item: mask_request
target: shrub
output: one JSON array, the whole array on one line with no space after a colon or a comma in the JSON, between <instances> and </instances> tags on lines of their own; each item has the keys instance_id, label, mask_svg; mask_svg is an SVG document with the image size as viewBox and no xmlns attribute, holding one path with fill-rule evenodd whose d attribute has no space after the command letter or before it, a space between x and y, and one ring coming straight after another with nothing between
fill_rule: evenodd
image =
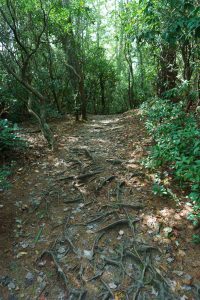
<instances>
[{"instance_id":1,"label":"shrub","mask_svg":"<svg viewBox=\"0 0 200 300\"><path fill-rule=\"evenodd\" d=\"M25 143L21 138L16 135L16 130L18 130L17 126L15 125L11 125L13 124L7 121L9 120L3 119L1 120L0 121L0 151L1 157L9 151L15 151L21 149L25 147ZM9 182L8 184L7 178L10 174L10 168L8 167L0 167L0 189L4 189L9 187Z\"/></svg>"},{"instance_id":2,"label":"shrub","mask_svg":"<svg viewBox=\"0 0 200 300\"><path fill-rule=\"evenodd\" d=\"M148 167L154 168L166 165L170 167L175 178L179 180L180 183L185 184L190 187L190 191L189 198L194 202L197 209L200 209L200 130L198 127L194 114L185 112L182 103L175 104L168 100L157 99L146 103L142 106L143 114L146 118L146 128L155 141L155 145L152 147L150 155L148 159Z\"/></svg>"},{"instance_id":3,"label":"shrub","mask_svg":"<svg viewBox=\"0 0 200 300\"><path fill-rule=\"evenodd\" d=\"M25 145L24 141L19 137L16 134L16 130L18 130L18 128L16 125L12 125L7 119L3 119L1 120L0 121L0 152L4 152L6 151L13 150L22 149Z\"/></svg>"}]
</instances>

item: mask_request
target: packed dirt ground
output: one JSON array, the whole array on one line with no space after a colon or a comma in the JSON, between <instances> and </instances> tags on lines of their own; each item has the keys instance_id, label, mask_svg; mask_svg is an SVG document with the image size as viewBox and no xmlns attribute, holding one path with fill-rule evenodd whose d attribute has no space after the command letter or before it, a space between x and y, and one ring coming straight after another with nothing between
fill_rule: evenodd
<instances>
[{"instance_id":1,"label":"packed dirt ground","mask_svg":"<svg viewBox=\"0 0 200 300\"><path fill-rule=\"evenodd\" d=\"M88 121L77 123L69 116L53 122L51 126L56 136L57 146L53 152L48 149L39 133L29 133L30 129L24 128L24 136L29 142L29 149L17 160L11 180L13 185L9 191L0 191L0 299L51 300L63 299L76 300L113 299L117 300L150 299L170 300L175 299L185 300L200 299L200 256L199 245L193 244L191 238L195 231L187 217L191 207L182 192L178 191L179 201L175 201L168 196L160 197L152 193L154 175L142 167L141 160L145 158L152 142L146 132L138 110L123 114L112 116L90 116Z\"/></svg>"}]
</instances>

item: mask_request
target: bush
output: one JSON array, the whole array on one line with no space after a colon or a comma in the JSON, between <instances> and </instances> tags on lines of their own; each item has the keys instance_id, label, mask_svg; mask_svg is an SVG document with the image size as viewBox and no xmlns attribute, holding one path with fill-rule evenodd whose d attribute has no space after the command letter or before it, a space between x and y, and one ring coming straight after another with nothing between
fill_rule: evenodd
<instances>
[{"instance_id":1,"label":"bush","mask_svg":"<svg viewBox=\"0 0 200 300\"><path fill-rule=\"evenodd\" d=\"M175 178L179 180L180 183L185 184L190 187L190 191L189 198L195 203L195 207L200 208L200 130L198 127L194 114L185 112L182 103L175 104L168 100L157 99L147 103L142 106L143 114L146 118L146 128L153 138L156 144L152 147L148 162L148 166L154 168L166 165L170 167Z\"/></svg>"},{"instance_id":2,"label":"bush","mask_svg":"<svg viewBox=\"0 0 200 300\"><path fill-rule=\"evenodd\" d=\"M7 177L10 175L11 171L10 173L10 168L9 168L4 167L0 168L0 190L8 189L10 186L9 181L8 183Z\"/></svg>"},{"instance_id":3,"label":"bush","mask_svg":"<svg viewBox=\"0 0 200 300\"><path fill-rule=\"evenodd\" d=\"M3 120L0 120L0 153L2 158L2 154L5 154L9 151L14 151L19 150L25 147L25 143L21 138L16 135L16 130L18 130L17 126L12 124L5 119L1 119ZM10 168L8 167L1 167L0 170L0 189L5 189L9 187L9 182L8 184L7 178L10 174Z\"/></svg>"},{"instance_id":4,"label":"bush","mask_svg":"<svg viewBox=\"0 0 200 300\"><path fill-rule=\"evenodd\" d=\"M0 152L4 152L6 151L13 150L22 149L25 145L24 141L19 137L16 134L16 130L18 130L18 127L15 125L11 125L13 124L7 121L9 120L5 119L1 119L3 120L0 120Z\"/></svg>"}]
</instances>

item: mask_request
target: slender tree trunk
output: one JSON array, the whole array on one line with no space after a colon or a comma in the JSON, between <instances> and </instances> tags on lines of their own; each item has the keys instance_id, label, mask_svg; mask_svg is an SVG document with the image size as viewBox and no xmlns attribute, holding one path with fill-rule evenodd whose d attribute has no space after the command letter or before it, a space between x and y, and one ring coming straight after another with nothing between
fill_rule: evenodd
<instances>
[{"instance_id":1,"label":"slender tree trunk","mask_svg":"<svg viewBox=\"0 0 200 300\"><path fill-rule=\"evenodd\" d=\"M102 113L104 114L106 110L106 106L105 95L105 83L101 75L99 79L100 83L101 99L102 109Z\"/></svg>"},{"instance_id":2,"label":"slender tree trunk","mask_svg":"<svg viewBox=\"0 0 200 300\"><path fill-rule=\"evenodd\" d=\"M163 45L162 48L161 52L160 65L160 69L158 77L159 78L158 85L158 92L160 97L163 97L164 94L170 90L174 89L176 86L177 75L176 54L176 48L175 46L167 45ZM178 99L174 97L170 97L173 102L177 102L179 100Z\"/></svg>"},{"instance_id":3,"label":"slender tree trunk","mask_svg":"<svg viewBox=\"0 0 200 300\"><path fill-rule=\"evenodd\" d=\"M87 102L85 93L84 82L83 74L82 73L79 81L79 93L81 104L81 112L82 118L83 120L87 120L87 108L86 110Z\"/></svg>"},{"instance_id":4,"label":"slender tree trunk","mask_svg":"<svg viewBox=\"0 0 200 300\"><path fill-rule=\"evenodd\" d=\"M193 101L190 96L191 84L191 78L193 73L193 69L191 65L192 50L191 43L190 45L189 41L185 41L185 42L182 46L181 44L181 49L182 57L184 65L183 73L183 77L187 82L187 89L185 97L186 97L187 102L186 107L186 111L190 111L189 110L192 105Z\"/></svg>"}]
</instances>

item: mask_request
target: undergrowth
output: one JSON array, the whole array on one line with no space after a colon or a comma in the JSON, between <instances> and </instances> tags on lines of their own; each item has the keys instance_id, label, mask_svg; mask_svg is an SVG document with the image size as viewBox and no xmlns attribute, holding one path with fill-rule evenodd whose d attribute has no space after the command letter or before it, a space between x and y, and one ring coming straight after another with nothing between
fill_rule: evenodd
<instances>
[{"instance_id":1,"label":"undergrowth","mask_svg":"<svg viewBox=\"0 0 200 300\"><path fill-rule=\"evenodd\" d=\"M17 125L14 125L6 119L2 119L1 121L0 119L0 153L1 159L0 164L0 189L7 189L10 185L7 179L11 172L11 169L8 165L4 166L3 163L3 157L7 156L7 157L12 155L12 153L18 150L22 150L26 145L24 141L17 135L17 131L18 129Z\"/></svg>"},{"instance_id":2,"label":"undergrowth","mask_svg":"<svg viewBox=\"0 0 200 300\"><path fill-rule=\"evenodd\" d=\"M142 107L143 115L146 121L146 127L155 142L151 149L150 155L149 156L145 163L146 167L154 169L158 169L160 167L168 168L174 178L178 181L182 188L186 187L189 191L188 196L193 204L194 208L194 213L189 216L193 223L198 223L200 219L200 133L194 113L186 113L183 107L183 103L175 104L168 100L156 99L145 103Z\"/></svg>"}]
</instances>

